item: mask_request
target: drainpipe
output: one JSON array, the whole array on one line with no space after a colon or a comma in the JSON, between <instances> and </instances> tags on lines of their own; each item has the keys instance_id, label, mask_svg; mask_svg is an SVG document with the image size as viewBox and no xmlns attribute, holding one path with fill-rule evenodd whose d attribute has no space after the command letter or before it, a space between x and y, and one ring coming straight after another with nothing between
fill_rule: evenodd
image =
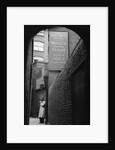
<instances>
[{"instance_id":1,"label":"drainpipe","mask_svg":"<svg viewBox=\"0 0 115 150\"><path fill-rule=\"evenodd\" d=\"M46 95L46 120L45 124L47 124L48 120L48 75L45 75L44 78L45 85Z\"/></svg>"}]
</instances>

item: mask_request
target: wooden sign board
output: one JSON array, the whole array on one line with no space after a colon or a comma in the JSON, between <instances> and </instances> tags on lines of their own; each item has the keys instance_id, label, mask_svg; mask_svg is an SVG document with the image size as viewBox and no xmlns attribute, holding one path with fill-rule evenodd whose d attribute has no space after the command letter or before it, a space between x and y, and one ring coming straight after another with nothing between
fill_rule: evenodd
<instances>
[{"instance_id":1,"label":"wooden sign board","mask_svg":"<svg viewBox=\"0 0 115 150\"><path fill-rule=\"evenodd\" d=\"M49 65L48 63L49 67L49 70L62 70L62 69L64 66L68 58L68 32L60 32L50 31L49 36Z\"/></svg>"}]
</instances>

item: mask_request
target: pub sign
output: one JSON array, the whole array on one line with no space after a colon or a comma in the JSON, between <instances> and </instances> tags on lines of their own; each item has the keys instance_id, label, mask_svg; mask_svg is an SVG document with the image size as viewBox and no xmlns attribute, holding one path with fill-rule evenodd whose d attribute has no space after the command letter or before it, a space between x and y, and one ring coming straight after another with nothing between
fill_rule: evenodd
<instances>
[{"instance_id":1,"label":"pub sign","mask_svg":"<svg viewBox=\"0 0 115 150\"><path fill-rule=\"evenodd\" d=\"M49 67L49 70L62 70L62 69L64 66L68 58L68 32L60 32L50 31L49 36L49 65L48 63Z\"/></svg>"}]
</instances>

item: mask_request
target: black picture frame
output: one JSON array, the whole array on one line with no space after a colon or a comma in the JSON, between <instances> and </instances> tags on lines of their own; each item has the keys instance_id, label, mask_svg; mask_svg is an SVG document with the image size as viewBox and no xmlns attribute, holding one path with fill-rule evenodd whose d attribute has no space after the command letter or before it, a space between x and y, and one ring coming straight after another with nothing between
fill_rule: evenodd
<instances>
[{"instance_id":1,"label":"black picture frame","mask_svg":"<svg viewBox=\"0 0 115 150\"><path fill-rule=\"evenodd\" d=\"M14 143L8 144L7 141L7 7L43 7L41 6L50 7L63 7L61 6L68 7L107 7L109 8L108 16L109 20L108 23L109 39L109 45L108 50L109 48L108 55L108 63L109 68L108 77L108 82L110 86L110 74L109 76L110 68L110 54L111 54L110 50L112 45L110 43L111 43L111 39L110 36L112 32L112 29L110 29L111 23L110 25L111 17L111 7L109 3L107 2L104 3L104 2L97 3L96 1L89 4L88 2L85 2L83 5L81 1L79 1L77 5L73 4L68 4L68 3L60 5L61 4L56 4L59 2L55 2L55 5L50 5L52 4L48 2L47 5L44 5L39 3L38 5L30 3L27 4L23 3L23 4L19 2L13 3L9 1L10 2L5 2L4 6L1 6L0 10L2 23L1 31L2 35L2 47L5 58L3 61L6 61L2 64L4 64L4 71L5 75L4 78L5 82L4 95L4 99L2 102L2 115L1 113L2 119L2 125L1 132L2 130L1 143L1 148L12 148L18 148L17 147L21 148L27 146L28 146L31 148L33 148L33 146L43 148L49 148L49 146L55 147L56 148L65 147L65 146L71 149L72 147L79 148L85 148L83 149L90 148L92 149L97 148L101 148L99 149L105 148L103 149L108 148L108 149L112 148L113 141L112 136L112 110L109 108L112 106L112 102L110 100L110 90L108 87L108 94L109 92L108 98L109 102L108 107L109 112L108 117L109 115L108 130L109 135L108 138L108 143L69 143L34 143L36 144L30 143L19 143L21 144Z\"/></svg>"}]
</instances>

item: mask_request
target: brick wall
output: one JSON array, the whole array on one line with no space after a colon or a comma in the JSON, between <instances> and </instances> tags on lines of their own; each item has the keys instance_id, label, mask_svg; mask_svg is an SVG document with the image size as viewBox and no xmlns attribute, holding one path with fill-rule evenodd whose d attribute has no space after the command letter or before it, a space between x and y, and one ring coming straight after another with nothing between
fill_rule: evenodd
<instances>
[{"instance_id":1,"label":"brick wall","mask_svg":"<svg viewBox=\"0 0 115 150\"><path fill-rule=\"evenodd\" d=\"M49 71L49 76L48 83L48 87L50 87L57 77L60 72L60 71L55 72L57 71Z\"/></svg>"},{"instance_id":2,"label":"brick wall","mask_svg":"<svg viewBox=\"0 0 115 150\"><path fill-rule=\"evenodd\" d=\"M83 42L82 38L76 45L75 49L72 51L70 48L71 54L71 55L66 64L61 72L58 76L57 78L50 87L49 90L48 107L48 122L51 124L68 124L72 124L72 99L71 82L71 75L80 65L87 57L87 53L85 47L83 43Z\"/></svg>"}]
</instances>

